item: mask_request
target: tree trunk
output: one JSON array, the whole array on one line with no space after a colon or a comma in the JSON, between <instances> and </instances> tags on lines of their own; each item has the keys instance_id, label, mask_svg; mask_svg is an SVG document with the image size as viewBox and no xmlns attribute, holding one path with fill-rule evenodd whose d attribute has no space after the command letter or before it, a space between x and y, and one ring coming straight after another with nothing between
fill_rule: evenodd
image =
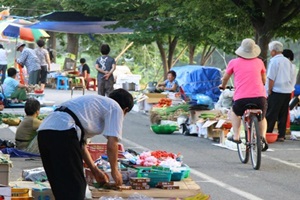
<instances>
[{"instance_id":1,"label":"tree trunk","mask_svg":"<svg viewBox=\"0 0 300 200\"><path fill-rule=\"evenodd\" d=\"M168 39L168 45L169 49L168 50L168 55L167 57L166 52L164 48L163 47L164 44L163 43L161 40L156 40L157 45L160 53L163 65L164 73L164 79L168 78L167 77L167 74L171 67L173 63L173 58L175 50L177 45L178 39L178 38L176 35L172 40L171 35Z\"/></svg>"},{"instance_id":2,"label":"tree trunk","mask_svg":"<svg viewBox=\"0 0 300 200\"><path fill-rule=\"evenodd\" d=\"M167 72L169 71L173 63L173 59L175 50L177 45L178 39L178 37L176 36L172 39L171 35L170 37L169 35L169 46L168 53L169 51L168 56L168 61L167 59L168 64L167 68ZM166 74L164 78L167 78L167 74Z\"/></svg>"},{"instance_id":3,"label":"tree trunk","mask_svg":"<svg viewBox=\"0 0 300 200\"><path fill-rule=\"evenodd\" d=\"M189 64L192 65L194 64L194 59L195 53L196 45L190 44L188 45L189 49Z\"/></svg>"},{"instance_id":4,"label":"tree trunk","mask_svg":"<svg viewBox=\"0 0 300 200\"><path fill-rule=\"evenodd\" d=\"M271 38L275 35L270 33L267 34L266 31L258 29L256 29L255 39L257 44L261 49L261 53L259 57L263 60L264 63L266 68L267 68L267 62L268 52L269 50L268 45L271 40Z\"/></svg>"},{"instance_id":5,"label":"tree trunk","mask_svg":"<svg viewBox=\"0 0 300 200\"><path fill-rule=\"evenodd\" d=\"M162 41L157 40L156 42L161 56L163 66L164 72L164 78L166 78L167 77L168 67L167 59L165 51L163 47L163 45Z\"/></svg>"},{"instance_id":6,"label":"tree trunk","mask_svg":"<svg viewBox=\"0 0 300 200\"><path fill-rule=\"evenodd\" d=\"M72 54L76 56L73 58L67 57L65 58L64 67L67 70L75 70L76 68L76 63L78 52L78 47L79 39L78 35L74 34L67 34L67 47L66 52Z\"/></svg>"},{"instance_id":7,"label":"tree trunk","mask_svg":"<svg viewBox=\"0 0 300 200\"><path fill-rule=\"evenodd\" d=\"M212 54L215 50L216 48L211 45L207 44L205 44L203 49L202 54L200 61L200 65L205 66L207 62L210 58Z\"/></svg>"},{"instance_id":8,"label":"tree trunk","mask_svg":"<svg viewBox=\"0 0 300 200\"><path fill-rule=\"evenodd\" d=\"M56 58L57 54L56 49L56 33L54 32L48 32L48 33L50 36L48 43L48 50L50 54L52 54L53 57L49 57L51 58L51 62L52 62L56 63Z\"/></svg>"}]
</instances>

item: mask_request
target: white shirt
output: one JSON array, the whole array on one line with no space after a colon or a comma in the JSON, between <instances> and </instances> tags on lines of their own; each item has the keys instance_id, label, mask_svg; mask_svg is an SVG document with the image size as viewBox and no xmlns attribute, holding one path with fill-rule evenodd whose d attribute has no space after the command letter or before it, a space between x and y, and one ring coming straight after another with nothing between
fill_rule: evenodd
<instances>
[{"instance_id":1,"label":"white shirt","mask_svg":"<svg viewBox=\"0 0 300 200\"><path fill-rule=\"evenodd\" d=\"M7 65L7 51L1 48L0 51L0 65Z\"/></svg>"},{"instance_id":2,"label":"white shirt","mask_svg":"<svg viewBox=\"0 0 300 200\"><path fill-rule=\"evenodd\" d=\"M274 81L274 85L272 90L273 92L282 93L290 93L294 90L294 86L296 81L296 75L295 71L296 71L295 67L290 61L290 60L285 57L281 54L279 54L270 59L270 61L267 72L267 78L272 80ZM267 79L267 81L266 87L268 91L268 85L269 81Z\"/></svg>"},{"instance_id":3,"label":"white shirt","mask_svg":"<svg viewBox=\"0 0 300 200\"><path fill-rule=\"evenodd\" d=\"M110 98L99 95L85 95L80 97L72 99L61 104L61 106L64 106L70 109L78 118L82 125L84 129L85 135L85 139L98 135L103 133L104 136L110 136L117 137L122 140L122 131L124 115L123 111L117 102ZM68 130L72 128L77 129L78 137L80 140L81 132L80 128L76 126L74 119L67 113L58 111L55 111L45 118L37 131L46 130Z\"/></svg>"}]
</instances>

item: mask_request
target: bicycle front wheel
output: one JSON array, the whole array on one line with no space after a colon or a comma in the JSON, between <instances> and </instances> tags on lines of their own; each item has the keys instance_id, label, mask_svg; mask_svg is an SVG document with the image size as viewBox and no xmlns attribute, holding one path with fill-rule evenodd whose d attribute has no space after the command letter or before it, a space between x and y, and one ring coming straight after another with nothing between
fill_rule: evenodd
<instances>
[{"instance_id":1,"label":"bicycle front wheel","mask_svg":"<svg viewBox=\"0 0 300 200\"><path fill-rule=\"evenodd\" d=\"M243 143L237 144L237 146L238 154L241 162L245 164L248 162L249 158L249 151L247 143L248 143L247 132L247 128L245 123L243 119L242 121L240 131L240 138L242 142Z\"/></svg>"},{"instance_id":2,"label":"bicycle front wheel","mask_svg":"<svg viewBox=\"0 0 300 200\"><path fill-rule=\"evenodd\" d=\"M257 170L260 168L261 162L261 139L259 127L258 123L258 119L255 115L251 116L250 129L250 141L249 139L250 144L250 148L251 160L253 168L253 169Z\"/></svg>"}]
</instances>

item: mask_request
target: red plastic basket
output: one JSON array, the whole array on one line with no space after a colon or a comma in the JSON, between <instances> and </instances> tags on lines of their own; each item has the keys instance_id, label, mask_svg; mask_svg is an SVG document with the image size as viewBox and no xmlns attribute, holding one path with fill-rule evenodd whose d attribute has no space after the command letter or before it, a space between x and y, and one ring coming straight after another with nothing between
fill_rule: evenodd
<instances>
[{"instance_id":1,"label":"red plastic basket","mask_svg":"<svg viewBox=\"0 0 300 200\"><path fill-rule=\"evenodd\" d=\"M88 145L87 143L87 148L93 160L94 161L101 157L103 155L107 155L107 144L105 143L89 143ZM125 151L123 145L120 143L118 143L118 156L119 158L123 158L123 152Z\"/></svg>"}]
</instances>

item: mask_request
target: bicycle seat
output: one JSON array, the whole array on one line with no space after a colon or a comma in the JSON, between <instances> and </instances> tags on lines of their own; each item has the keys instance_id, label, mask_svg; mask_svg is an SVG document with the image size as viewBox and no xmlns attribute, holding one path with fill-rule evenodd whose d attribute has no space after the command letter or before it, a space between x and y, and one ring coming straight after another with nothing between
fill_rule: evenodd
<instances>
[{"instance_id":1,"label":"bicycle seat","mask_svg":"<svg viewBox=\"0 0 300 200\"><path fill-rule=\"evenodd\" d=\"M258 109L258 108L257 104L251 103L245 105L245 109Z\"/></svg>"}]
</instances>

